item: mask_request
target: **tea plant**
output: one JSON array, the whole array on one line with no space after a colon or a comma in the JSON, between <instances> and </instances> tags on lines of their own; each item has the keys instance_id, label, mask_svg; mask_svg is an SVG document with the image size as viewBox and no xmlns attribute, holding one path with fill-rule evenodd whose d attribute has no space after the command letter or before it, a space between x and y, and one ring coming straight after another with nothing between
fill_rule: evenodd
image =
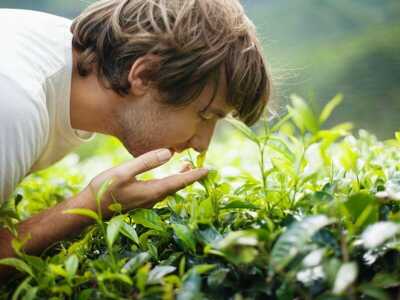
<instances>
[{"instance_id":1,"label":"tea plant","mask_svg":"<svg viewBox=\"0 0 400 300\"><path fill-rule=\"evenodd\" d=\"M301 97L293 96L287 115L275 122L264 121L258 131L254 131L235 120L228 120L256 148L244 147L236 150L235 165L241 172L221 177L221 170L211 171L207 179L165 199L152 209L137 209L126 214L120 214L118 205L114 205L115 216L109 220L103 220L100 212L81 210L66 211L94 219L96 223L74 240L62 241L49 249L40 257L28 256L21 251L22 241L13 242L18 258L0 260L0 263L15 266L21 273L0 288L0 297L6 299L283 299L393 299L399 296L400 288L400 223L400 133L391 141L380 142L373 136L362 130L355 136L351 134L351 124L345 123L325 130L325 122L342 99L339 94L317 115ZM17 197L1 210L2 222L10 228L20 219L61 199L72 192L78 192L79 175L54 174L61 184L53 191L46 185L31 186L44 179L49 180L51 175L45 171L37 174L21 185ZM227 164L229 154L225 151L214 160L217 165ZM257 169L246 171L247 160L257 156ZM222 148L234 147L240 139L236 135ZM205 154L198 157L194 165L199 166L204 163ZM107 181L97 198L100 203L102 193L107 189Z\"/></svg>"}]
</instances>

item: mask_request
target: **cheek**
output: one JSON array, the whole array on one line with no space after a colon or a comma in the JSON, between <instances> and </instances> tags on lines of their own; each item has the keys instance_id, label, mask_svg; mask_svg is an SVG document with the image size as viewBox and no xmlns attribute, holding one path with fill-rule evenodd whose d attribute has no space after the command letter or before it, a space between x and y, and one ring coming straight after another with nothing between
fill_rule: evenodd
<instances>
[{"instance_id":1,"label":"cheek","mask_svg":"<svg viewBox=\"0 0 400 300\"><path fill-rule=\"evenodd\" d=\"M164 128L168 128L166 135L167 136L177 142L182 143L186 142L192 138L196 133L198 125L199 125L197 121L187 117L184 115L179 115L177 116L172 116L168 118L168 123L163 125Z\"/></svg>"}]
</instances>

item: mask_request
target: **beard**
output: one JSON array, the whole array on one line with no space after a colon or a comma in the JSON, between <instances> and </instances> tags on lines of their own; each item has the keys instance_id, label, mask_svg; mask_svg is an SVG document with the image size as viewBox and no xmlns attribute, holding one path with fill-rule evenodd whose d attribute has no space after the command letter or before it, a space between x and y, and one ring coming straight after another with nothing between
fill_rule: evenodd
<instances>
[{"instance_id":1,"label":"beard","mask_svg":"<svg viewBox=\"0 0 400 300\"><path fill-rule=\"evenodd\" d=\"M160 144L160 137L162 137L162 130L163 126L160 126L161 114L157 109L148 111L145 115L132 105L126 104L123 108L116 112L114 117L118 127L116 136L122 143L129 153L136 157L153 150L161 148L166 145Z\"/></svg>"}]
</instances>

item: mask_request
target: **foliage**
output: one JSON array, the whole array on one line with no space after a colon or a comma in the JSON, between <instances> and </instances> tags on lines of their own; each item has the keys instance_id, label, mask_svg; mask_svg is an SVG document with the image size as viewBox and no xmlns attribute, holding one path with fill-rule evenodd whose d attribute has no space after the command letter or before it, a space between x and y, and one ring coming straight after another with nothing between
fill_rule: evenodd
<instances>
[{"instance_id":1,"label":"foliage","mask_svg":"<svg viewBox=\"0 0 400 300\"><path fill-rule=\"evenodd\" d=\"M241 138L249 141L245 147L239 147L240 139L237 135L226 144L221 146L223 150L214 159L209 152L206 160L228 165L230 169L218 168L205 180L165 199L152 209L137 209L125 214L116 214L110 221L103 220L98 213L79 210L68 211L96 219L96 223L72 241L63 241L47 250L41 257L29 256L21 252L21 242L13 242L18 254L18 258L1 260L1 264L15 266L21 273L0 289L0 297L16 299L392 299L397 295L400 283L399 237L400 223L400 133L392 140L381 142L365 131L360 131L357 137L351 134L351 125L346 123L327 129L325 123L342 98L338 95L318 115L301 97L293 96L288 115L276 121L264 121L256 132L235 120L228 121L242 134ZM42 193L44 199L50 199L48 185L38 185L32 190L33 183L49 177L53 171L44 171L31 178L19 188L19 200L2 211L12 219L22 219L34 211ZM63 182L70 182L52 191L54 198L59 199L59 188L68 195L78 182L66 180L77 175L52 173ZM258 157L255 166L247 171L250 158ZM198 165L204 163L204 155L197 160Z\"/></svg>"}]
</instances>

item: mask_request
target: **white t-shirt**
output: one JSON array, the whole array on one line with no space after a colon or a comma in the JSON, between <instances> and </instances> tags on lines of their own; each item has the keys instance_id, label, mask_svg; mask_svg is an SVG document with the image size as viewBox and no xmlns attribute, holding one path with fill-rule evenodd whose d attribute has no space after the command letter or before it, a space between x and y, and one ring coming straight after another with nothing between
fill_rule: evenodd
<instances>
[{"instance_id":1,"label":"white t-shirt","mask_svg":"<svg viewBox=\"0 0 400 300\"><path fill-rule=\"evenodd\" d=\"M7 200L17 185L24 177L32 172L45 168L56 162L83 142L87 141L93 137L92 133L75 130L71 127L70 116L70 96L72 65L72 35L70 31L71 20L40 12L24 10L0 9L0 204Z\"/></svg>"}]
</instances>

